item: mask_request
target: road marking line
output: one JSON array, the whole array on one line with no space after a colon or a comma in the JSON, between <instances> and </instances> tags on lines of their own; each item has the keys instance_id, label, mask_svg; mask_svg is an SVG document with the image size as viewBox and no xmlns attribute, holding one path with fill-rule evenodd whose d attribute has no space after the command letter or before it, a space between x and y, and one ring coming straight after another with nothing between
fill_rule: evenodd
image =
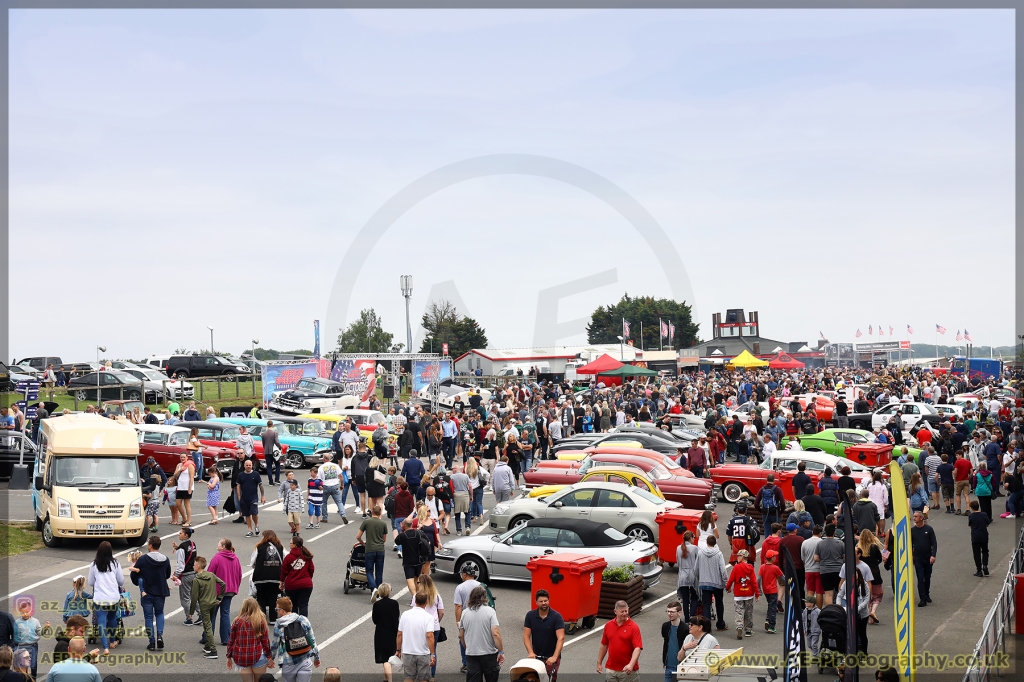
<instances>
[{"instance_id":1,"label":"road marking line","mask_svg":"<svg viewBox=\"0 0 1024 682\"><path fill-rule=\"evenodd\" d=\"M603 632L603 628L599 628L595 627L590 631L576 637L568 641L563 644L563 649L574 643L599 632ZM645 602L643 608L645 609L672 597L676 596L676 592L672 591L650 602ZM643 615L643 610L640 615Z\"/></svg>"},{"instance_id":2,"label":"road marking line","mask_svg":"<svg viewBox=\"0 0 1024 682\"><path fill-rule=\"evenodd\" d=\"M372 611L367 613L330 637L322 643L317 644L318 650L322 651L325 648L367 621L372 617ZM396 600L409 593L408 586L404 588L390 597Z\"/></svg>"}]
</instances>

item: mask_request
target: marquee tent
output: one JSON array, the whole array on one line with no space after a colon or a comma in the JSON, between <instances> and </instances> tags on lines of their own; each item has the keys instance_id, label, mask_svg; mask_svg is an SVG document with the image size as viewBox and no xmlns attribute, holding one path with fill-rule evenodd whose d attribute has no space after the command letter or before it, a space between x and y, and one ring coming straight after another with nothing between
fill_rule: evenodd
<instances>
[{"instance_id":1,"label":"marquee tent","mask_svg":"<svg viewBox=\"0 0 1024 682\"><path fill-rule=\"evenodd\" d=\"M576 374L600 374L605 372L623 367L623 363L613 358L607 354L604 354L595 360L581 367L577 368Z\"/></svg>"},{"instance_id":2,"label":"marquee tent","mask_svg":"<svg viewBox=\"0 0 1024 682\"><path fill-rule=\"evenodd\" d=\"M766 367L769 363L755 357L746 350L726 364L728 368L733 368Z\"/></svg>"},{"instance_id":3,"label":"marquee tent","mask_svg":"<svg viewBox=\"0 0 1024 682\"><path fill-rule=\"evenodd\" d=\"M797 369L806 367L804 363L793 358L785 353L780 353L769 360L769 367L773 369Z\"/></svg>"}]
</instances>

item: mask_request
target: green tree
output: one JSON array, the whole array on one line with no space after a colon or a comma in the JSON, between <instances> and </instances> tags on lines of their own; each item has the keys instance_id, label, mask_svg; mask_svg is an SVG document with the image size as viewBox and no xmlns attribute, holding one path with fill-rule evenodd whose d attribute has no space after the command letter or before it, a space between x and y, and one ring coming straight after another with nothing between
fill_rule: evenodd
<instances>
[{"instance_id":1,"label":"green tree","mask_svg":"<svg viewBox=\"0 0 1024 682\"><path fill-rule=\"evenodd\" d=\"M443 343L449 344L449 356L458 357L472 348L485 348L488 342L485 331L474 319L460 315L453 304L446 300L431 303L423 317L421 323L425 330L426 334L419 352L441 352Z\"/></svg>"},{"instance_id":2,"label":"green tree","mask_svg":"<svg viewBox=\"0 0 1024 682\"><path fill-rule=\"evenodd\" d=\"M253 351L255 355L255 360L262 361L275 360L279 359L279 352L273 349L265 349L261 347L256 347Z\"/></svg>"},{"instance_id":3,"label":"green tree","mask_svg":"<svg viewBox=\"0 0 1024 682\"><path fill-rule=\"evenodd\" d=\"M381 320L371 307L361 311L358 319L351 323L338 337L338 352L345 353L356 353L360 352L377 353L386 353L392 350L393 334L383 330Z\"/></svg>"},{"instance_id":4,"label":"green tree","mask_svg":"<svg viewBox=\"0 0 1024 682\"><path fill-rule=\"evenodd\" d=\"M633 297L625 294L616 304L598 307L593 313L587 331L589 343L617 343L622 331L623 317L630 325L630 338L636 347L640 347L641 322L643 329L643 349L654 350L660 347L660 336L659 317L667 325L671 322L675 328L675 336L664 340L664 345L676 348L687 348L699 342L698 331L700 326L692 322L690 305L669 299L656 299L652 297Z\"/></svg>"}]
</instances>

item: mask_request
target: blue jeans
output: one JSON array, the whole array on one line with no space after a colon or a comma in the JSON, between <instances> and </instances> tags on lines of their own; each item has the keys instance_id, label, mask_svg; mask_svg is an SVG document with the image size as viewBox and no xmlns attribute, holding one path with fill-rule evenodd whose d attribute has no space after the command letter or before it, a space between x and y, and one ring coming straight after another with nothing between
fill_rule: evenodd
<instances>
[{"instance_id":1,"label":"blue jeans","mask_svg":"<svg viewBox=\"0 0 1024 682\"><path fill-rule=\"evenodd\" d=\"M365 552L365 566L368 583L371 589L375 589L384 582L383 575L385 556L385 552L381 551Z\"/></svg>"},{"instance_id":2,"label":"blue jeans","mask_svg":"<svg viewBox=\"0 0 1024 682\"><path fill-rule=\"evenodd\" d=\"M218 608L219 610L219 618L221 634L220 637L222 645L226 646L230 632L231 624L231 606L233 595L224 595ZM217 618L211 617L211 632L215 633L217 628Z\"/></svg>"},{"instance_id":3,"label":"blue jeans","mask_svg":"<svg viewBox=\"0 0 1024 682\"><path fill-rule=\"evenodd\" d=\"M483 514L483 504L484 490L482 485L474 489L473 499L471 505L470 517L482 518Z\"/></svg>"},{"instance_id":4,"label":"blue jeans","mask_svg":"<svg viewBox=\"0 0 1024 682\"><path fill-rule=\"evenodd\" d=\"M164 609L165 597L158 597L147 595L140 600L144 615L145 624L148 634L150 643L155 643L157 637L161 637L164 629ZM154 618L155 620L155 630L154 627Z\"/></svg>"},{"instance_id":5,"label":"blue jeans","mask_svg":"<svg viewBox=\"0 0 1024 682\"><path fill-rule=\"evenodd\" d=\"M763 514L762 518L763 524L763 530L762 537L768 537L771 533L771 525L774 523L779 523L780 519L777 513L775 514Z\"/></svg>"},{"instance_id":6,"label":"blue jeans","mask_svg":"<svg viewBox=\"0 0 1024 682\"><path fill-rule=\"evenodd\" d=\"M280 460L273 456L265 456L265 463L267 472L268 484L279 484L281 479L281 465Z\"/></svg>"},{"instance_id":7,"label":"blue jeans","mask_svg":"<svg viewBox=\"0 0 1024 682\"><path fill-rule=\"evenodd\" d=\"M676 668L672 668L666 667L665 670L665 675L664 682L675 682L675 678Z\"/></svg>"},{"instance_id":8,"label":"blue jeans","mask_svg":"<svg viewBox=\"0 0 1024 682\"><path fill-rule=\"evenodd\" d=\"M328 521L328 512L329 502L333 499L336 504L339 513L342 517L346 516L344 504L340 490L340 486L324 486L324 493L322 509L322 521Z\"/></svg>"},{"instance_id":9,"label":"blue jeans","mask_svg":"<svg viewBox=\"0 0 1024 682\"><path fill-rule=\"evenodd\" d=\"M358 492L351 480L347 482L343 482L341 488L341 503L343 506L347 504L348 493L351 492L355 498L357 508L359 505L359 499Z\"/></svg>"},{"instance_id":10,"label":"blue jeans","mask_svg":"<svg viewBox=\"0 0 1024 682\"><path fill-rule=\"evenodd\" d=\"M455 437L442 437L442 449L445 459L445 465L448 470L451 470L456 452L456 444L457 442Z\"/></svg>"},{"instance_id":11,"label":"blue jeans","mask_svg":"<svg viewBox=\"0 0 1024 682\"><path fill-rule=\"evenodd\" d=\"M100 634L100 641L102 649L109 649L109 640L114 639L113 633L116 628L118 604L106 605L102 605L96 604L96 610Z\"/></svg>"},{"instance_id":12,"label":"blue jeans","mask_svg":"<svg viewBox=\"0 0 1024 682\"><path fill-rule=\"evenodd\" d=\"M201 480L203 477L203 462L201 449L200 451L196 451L192 454L192 458L195 465L195 480Z\"/></svg>"},{"instance_id":13,"label":"blue jeans","mask_svg":"<svg viewBox=\"0 0 1024 682\"><path fill-rule=\"evenodd\" d=\"M1006 502L1006 506L1007 512L1016 515L1024 513L1024 490L1020 490L1010 495Z\"/></svg>"}]
</instances>

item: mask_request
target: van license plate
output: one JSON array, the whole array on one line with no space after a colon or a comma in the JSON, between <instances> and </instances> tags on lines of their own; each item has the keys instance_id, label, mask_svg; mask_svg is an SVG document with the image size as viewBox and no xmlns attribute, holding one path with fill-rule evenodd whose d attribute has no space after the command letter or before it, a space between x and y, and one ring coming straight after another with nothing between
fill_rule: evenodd
<instances>
[{"instance_id":1,"label":"van license plate","mask_svg":"<svg viewBox=\"0 0 1024 682\"><path fill-rule=\"evenodd\" d=\"M114 524L88 524L88 531L107 531L112 532L114 529Z\"/></svg>"}]
</instances>

